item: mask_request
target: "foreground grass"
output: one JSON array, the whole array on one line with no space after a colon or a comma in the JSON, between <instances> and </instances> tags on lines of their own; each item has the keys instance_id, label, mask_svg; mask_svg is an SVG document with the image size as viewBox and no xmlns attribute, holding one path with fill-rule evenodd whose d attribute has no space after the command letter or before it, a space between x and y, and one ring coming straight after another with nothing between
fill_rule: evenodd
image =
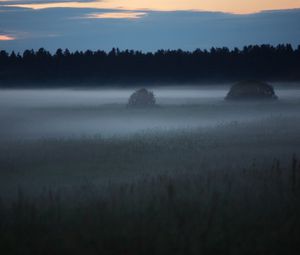
<instances>
[{"instance_id":1,"label":"foreground grass","mask_svg":"<svg viewBox=\"0 0 300 255\"><path fill-rule=\"evenodd\" d=\"M17 200L0 202L0 254L297 254L300 250L299 244L300 228L300 209L299 164L295 157L288 168L281 167L279 162L275 160L269 169L260 169L252 167L235 172L221 171L204 171L194 174L161 175L154 177L141 179L134 182L119 184L110 184L101 188L92 185L84 186L68 195L58 191L46 190L37 197L33 198L25 195L23 191L19 190Z\"/></svg>"},{"instance_id":2,"label":"foreground grass","mask_svg":"<svg viewBox=\"0 0 300 255\"><path fill-rule=\"evenodd\" d=\"M299 138L299 120L277 119L256 123L240 124L236 123L207 130L183 131L161 134L142 134L130 137L106 139L50 140L0 143L0 254L174 254L298 254L300 250L300 191Z\"/></svg>"}]
</instances>

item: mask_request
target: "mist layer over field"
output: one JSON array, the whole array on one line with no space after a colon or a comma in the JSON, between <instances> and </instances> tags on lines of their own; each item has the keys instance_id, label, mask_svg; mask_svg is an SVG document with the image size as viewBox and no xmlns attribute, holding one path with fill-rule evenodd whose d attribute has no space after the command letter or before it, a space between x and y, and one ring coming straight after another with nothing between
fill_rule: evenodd
<instances>
[{"instance_id":1,"label":"mist layer over field","mask_svg":"<svg viewBox=\"0 0 300 255\"><path fill-rule=\"evenodd\" d=\"M196 87L153 87L158 106L153 108L136 109L126 108L128 98L135 89L112 89L68 90L64 89L48 90L2 90L0 96L0 110L1 124L0 137L1 143L0 148L1 172L4 182L2 188L7 187L13 192L20 186L31 187L81 185L85 180L104 184L109 179L115 182L121 182L146 175L155 175L165 173L200 171L204 165L206 169L244 168L260 161L261 167L268 167L275 158L287 162L299 151L300 139L300 91L296 87L277 84L276 90L279 100L266 101L231 102L223 100L230 86ZM6 182L7 173L9 177Z\"/></svg>"},{"instance_id":2,"label":"mist layer over field","mask_svg":"<svg viewBox=\"0 0 300 255\"><path fill-rule=\"evenodd\" d=\"M231 102L223 100L230 86L204 87L184 87L152 88L159 106L149 109L134 109L126 107L127 99L134 89L69 90L0 90L0 253L7 254L164 254L284 254L299 253L300 216L300 114L300 93L296 87L288 87L278 84L275 89L280 100L266 101Z\"/></svg>"},{"instance_id":3,"label":"mist layer over field","mask_svg":"<svg viewBox=\"0 0 300 255\"><path fill-rule=\"evenodd\" d=\"M126 109L127 100L134 89L98 89L82 90L78 89L70 90L61 89L43 90L32 89L22 90L0 90L0 118L1 122L0 139L23 139L54 138L79 138L83 136L96 136L107 137L132 134L137 132L154 131L158 132L179 129L185 129L201 127L207 127L234 122L252 121L273 116L297 116L300 108L300 90L293 88L283 88L278 83L276 92L281 100L273 102L246 102L242 103L226 102L224 98L230 85L203 87L155 87L151 88L156 96L158 107L153 109Z\"/></svg>"}]
</instances>

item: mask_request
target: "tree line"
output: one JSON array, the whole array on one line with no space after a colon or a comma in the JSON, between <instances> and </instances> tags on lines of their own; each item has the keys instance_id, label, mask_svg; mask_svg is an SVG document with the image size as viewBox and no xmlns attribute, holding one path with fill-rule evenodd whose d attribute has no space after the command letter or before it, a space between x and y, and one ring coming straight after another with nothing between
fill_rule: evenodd
<instances>
[{"instance_id":1,"label":"tree line","mask_svg":"<svg viewBox=\"0 0 300 255\"><path fill-rule=\"evenodd\" d=\"M114 83L151 82L181 82L224 81L246 79L281 80L300 80L300 45L295 49L289 44L281 44L276 46L266 45L250 45L241 49L217 48L206 50L197 49L193 51L173 50L161 50L146 53L132 50L120 50L114 47L109 53L101 50L93 51L89 50L71 52L67 49L59 49L53 54L43 48L36 51L32 50L26 50L22 53L0 51L0 84L6 85L10 82L42 82L63 81L75 83L88 82L95 82L100 85L110 82Z\"/></svg>"}]
</instances>

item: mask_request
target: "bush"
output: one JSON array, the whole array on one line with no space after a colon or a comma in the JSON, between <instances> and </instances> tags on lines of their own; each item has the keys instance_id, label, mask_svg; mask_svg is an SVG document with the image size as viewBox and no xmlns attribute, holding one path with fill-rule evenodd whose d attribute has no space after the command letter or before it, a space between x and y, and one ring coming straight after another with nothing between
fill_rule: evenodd
<instances>
[{"instance_id":1,"label":"bush","mask_svg":"<svg viewBox=\"0 0 300 255\"><path fill-rule=\"evenodd\" d=\"M239 82L233 85L227 95L225 99L229 100L250 99L277 99L277 97L272 86L268 84L263 82L257 81L247 80L249 81L245 81Z\"/></svg>"},{"instance_id":2,"label":"bush","mask_svg":"<svg viewBox=\"0 0 300 255\"><path fill-rule=\"evenodd\" d=\"M128 106L133 107L146 107L153 106L156 104L156 100L154 95L153 92L146 90L148 89L143 88L134 92L130 97L128 101Z\"/></svg>"}]
</instances>

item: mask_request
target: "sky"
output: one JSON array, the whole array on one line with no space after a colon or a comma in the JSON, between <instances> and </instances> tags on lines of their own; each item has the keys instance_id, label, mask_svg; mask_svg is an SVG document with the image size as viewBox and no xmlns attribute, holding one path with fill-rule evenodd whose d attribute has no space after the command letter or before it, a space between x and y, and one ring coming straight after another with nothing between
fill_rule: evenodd
<instances>
[{"instance_id":1,"label":"sky","mask_svg":"<svg viewBox=\"0 0 300 255\"><path fill-rule=\"evenodd\" d=\"M58 48L68 48L72 50L100 49L109 50L113 47L134 49L145 51L154 51L158 49L174 49L181 48L185 50L193 50L197 48L226 47L240 47L251 44L269 44L290 43L295 47L300 44L300 0L94 0L79 0L75 2L71 0L0 0L0 48L9 51L14 50L20 52L26 49L37 49L43 47L53 52Z\"/></svg>"}]
</instances>

